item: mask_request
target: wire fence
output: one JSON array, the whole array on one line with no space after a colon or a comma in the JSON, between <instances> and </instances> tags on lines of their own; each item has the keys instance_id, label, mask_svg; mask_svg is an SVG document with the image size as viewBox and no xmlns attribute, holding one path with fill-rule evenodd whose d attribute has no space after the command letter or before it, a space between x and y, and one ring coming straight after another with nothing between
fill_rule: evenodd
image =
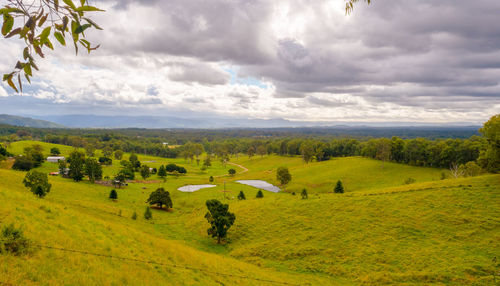
<instances>
[{"instance_id":1,"label":"wire fence","mask_svg":"<svg viewBox=\"0 0 500 286\"><path fill-rule=\"evenodd\" d=\"M302 285L300 284L295 284L287 282L273 280L254 277L249 276L213 271L207 269L188 266L181 265L170 263L161 262L150 260L145 260L127 257L110 255L100 253L81 250L70 249L37 244L38 247L48 249L66 252L76 253L80 254L93 256L120 260L153 265L183 269L199 271L204 273L249 280L274 284L287 285ZM14 285L12 284L4 283L7 285ZM0 282L1 286L3 282Z\"/></svg>"}]
</instances>

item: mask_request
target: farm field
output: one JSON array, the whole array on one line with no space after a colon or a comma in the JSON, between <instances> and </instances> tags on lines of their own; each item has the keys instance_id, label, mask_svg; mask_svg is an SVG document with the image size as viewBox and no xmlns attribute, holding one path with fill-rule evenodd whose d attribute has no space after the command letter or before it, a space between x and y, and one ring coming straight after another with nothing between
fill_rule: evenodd
<instances>
[{"instance_id":1,"label":"farm field","mask_svg":"<svg viewBox=\"0 0 500 286\"><path fill-rule=\"evenodd\" d=\"M40 247L28 257L0 256L0 283L57 285L69 283L75 285L154 285L175 284L198 285L277 285L281 284L302 285L416 284L487 285L494 283L495 264L492 259L500 252L500 175L483 175L478 177L440 180L443 169L417 167L380 161L359 157L334 158L328 161L305 164L299 157L261 156L231 158L230 162L243 166L225 165L213 159L212 166L203 172L200 167L181 158L168 159L138 154L139 160L151 167L172 163L186 167L187 175L176 178L168 176L166 182L154 175L145 182L136 174L138 181L118 190L118 201L108 200L110 187L51 176L52 191L43 199L36 198L22 184L25 173L4 168L0 172L0 223L14 223L23 227L25 234ZM227 244L218 245L206 234L205 203L209 199L218 199L228 204L237 220L230 230ZM293 178L283 193L264 192L264 198L256 199L257 189L233 181L245 179L262 179L278 186L275 174L278 166L288 166ZM149 193L162 186L171 193L174 208L170 211L153 210L153 221L147 221L142 217ZM72 151L73 147L30 141L21 141L10 144L8 151L19 155L24 148L35 143L42 145L46 153L53 147L58 147L65 157ZM177 192L178 187L189 184L207 184L209 176L214 176L217 187L187 193ZM113 165L103 168L104 176L112 176L119 171L119 162L114 160ZM332 194L336 181L341 179L346 189L346 194ZM49 173L57 170L57 164L45 162L38 170ZM307 188L310 197L304 201L299 195L302 188ZM242 190L248 199L241 202L235 198ZM234 176L227 176L229 167L239 172ZM406 185L402 183L408 178L415 178L415 183ZM134 211L139 215L137 220L130 219ZM54 247L85 252L69 252Z\"/></svg>"}]
</instances>

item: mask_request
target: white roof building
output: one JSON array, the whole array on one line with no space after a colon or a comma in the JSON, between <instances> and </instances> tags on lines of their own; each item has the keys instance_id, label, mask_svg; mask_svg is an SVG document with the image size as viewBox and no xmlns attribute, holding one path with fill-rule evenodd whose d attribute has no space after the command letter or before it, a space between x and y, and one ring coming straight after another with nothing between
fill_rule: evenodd
<instances>
[{"instance_id":1,"label":"white roof building","mask_svg":"<svg viewBox=\"0 0 500 286\"><path fill-rule=\"evenodd\" d=\"M56 163L60 161L61 160L65 160L65 157L63 156L50 156L46 158L47 162L52 162Z\"/></svg>"}]
</instances>

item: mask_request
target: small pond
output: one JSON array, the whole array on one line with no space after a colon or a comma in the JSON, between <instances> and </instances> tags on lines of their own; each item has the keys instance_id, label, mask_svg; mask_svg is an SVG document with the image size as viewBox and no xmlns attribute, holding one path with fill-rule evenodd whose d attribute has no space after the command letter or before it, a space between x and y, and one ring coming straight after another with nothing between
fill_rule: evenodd
<instances>
[{"instance_id":1,"label":"small pond","mask_svg":"<svg viewBox=\"0 0 500 286\"><path fill-rule=\"evenodd\" d=\"M280 191L280 188L269 183L265 181L259 180L238 180L240 181L235 181L241 184L249 185L250 186L261 189L276 193Z\"/></svg>"},{"instance_id":2,"label":"small pond","mask_svg":"<svg viewBox=\"0 0 500 286\"><path fill-rule=\"evenodd\" d=\"M194 192L204 188L207 188L216 187L216 185L206 184L202 185L189 185L183 186L177 189L180 191L183 192Z\"/></svg>"}]
</instances>

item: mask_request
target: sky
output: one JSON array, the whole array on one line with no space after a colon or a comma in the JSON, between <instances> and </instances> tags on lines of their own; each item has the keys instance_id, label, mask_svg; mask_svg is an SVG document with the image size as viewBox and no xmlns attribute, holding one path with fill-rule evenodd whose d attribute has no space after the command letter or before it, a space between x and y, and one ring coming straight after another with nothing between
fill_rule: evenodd
<instances>
[{"instance_id":1,"label":"sky","mask_svg":"<svg viewBox=\"0 0 500 286\"><path fill-rule=\"evenodd\" d=\"M103 13L92 13L92 19L105 29L87 33L87 38L101 47L89 55L82 51L76 57L73 48L57 46L55 51L46 51L46 58L36 60L41 71L35 72L32 84L24 83L24 94L16 94L3 82L0 86L0 113L23 115L94 114L102 115L215 116L256 119L284 119L293 121L463 123L480 124L500 110L500 0L417 0L391 1L375 0L369 5L359 2L351 15L345 15L345 0L296 0L214 0L206 1L184 0L101 0L90 2L107 11ZM22 53L22 41L1 38L0 43L0 73L9 73Z\"/></svg>"}]
</instances>

